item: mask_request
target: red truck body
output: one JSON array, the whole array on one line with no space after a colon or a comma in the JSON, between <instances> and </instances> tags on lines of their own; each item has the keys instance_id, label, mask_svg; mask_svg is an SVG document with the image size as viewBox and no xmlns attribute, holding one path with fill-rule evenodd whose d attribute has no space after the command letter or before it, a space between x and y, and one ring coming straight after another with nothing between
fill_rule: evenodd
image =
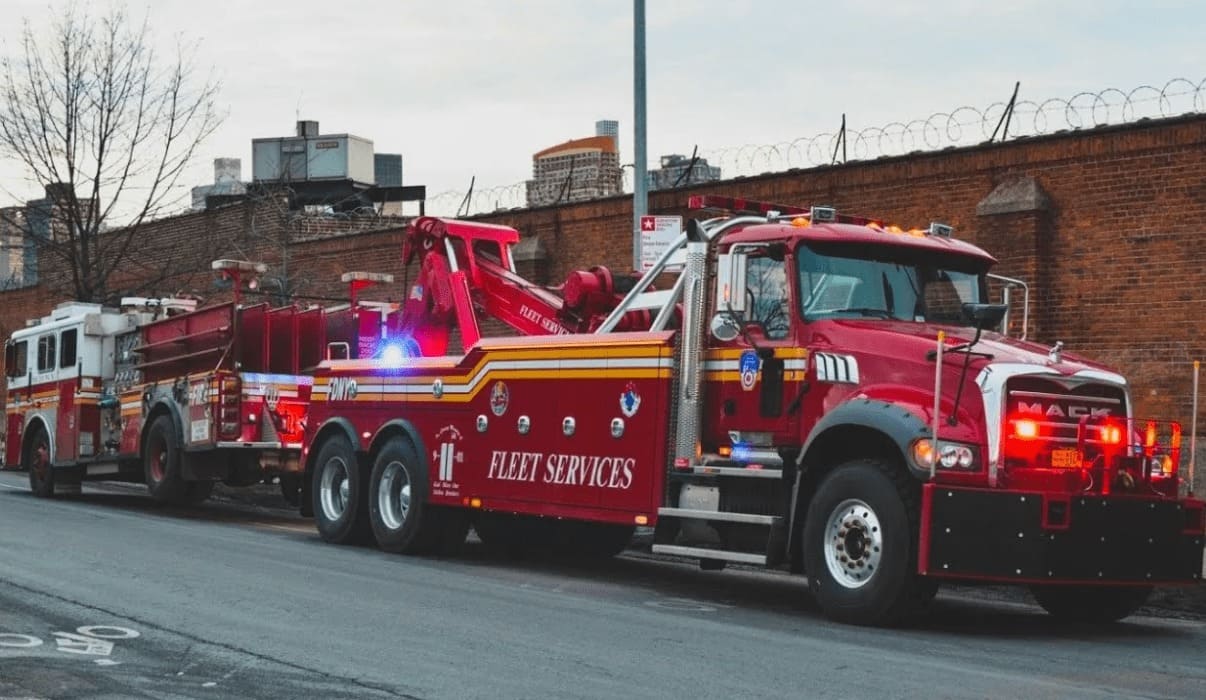
<instances>
[{"instance_id":1,"label":"red truck body","mask_svg":"<svg viewBox=\"0 0 1206 700\"><path fill-rule=\"evenodd\" d=\"M360 332L351 308L329 314L321 308L228 303L199 308L189 299L125 299L121 310L90 304L68 303L13 334L7 345L6 463L27 468L32 489L41 496L77 492L83 479L146 481L153 497L172 502L197 502L207 497L215 481L242 486L277 477L296 494L300 452L313 379L301 370L319 364L329 340L357 343Z\"/></svg>"},{"instance_id":2,"label":"red truck body","mask_svg":"<svg viewBox=\"0 0 1206 700\"><path fill-rule=\"evenodd\" d=\"M638 281L598 267L572 273L560 288L538 288L516 276L508 248L519 235L504 227L423 217L410 226L404 253L407 262L419 257L420 277L386 331L381 359L325 362L318 367L306 440L303 507L329 542L373 538L387 551L419 552L459 545L471 522L488 545L612 554L637 525L654 527L654 552L696 558L706 567L740 562L804 571L824 611L838 619L873 624L901 619L929 601L940 579L1027 584L1050 612L1077 619L1116 619L1139 607L1153 585L1192 584L1203 578L1203 501L1183 495L1181 426L1136 418L1126 379L1104 366L996 332L1008 307L988 303L992 256L938 226L912 232L831 211L697 197L696 208L728 208L726 215L692 222L653 269ZM529 338L479 339L476 313L492 314ZM683 270L671 290L654 290L651 283L677 264ZM466 339L464 355L446 355L454 328Z\"/></svg>"}]
</instances>

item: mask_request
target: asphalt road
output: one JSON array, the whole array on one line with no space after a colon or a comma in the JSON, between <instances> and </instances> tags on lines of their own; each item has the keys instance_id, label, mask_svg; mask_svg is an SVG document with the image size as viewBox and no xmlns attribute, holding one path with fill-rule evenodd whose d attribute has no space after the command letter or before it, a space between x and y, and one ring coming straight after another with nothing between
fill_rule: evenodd
<instances>
[{"instance_id":1,"label":"asphalt road","mask_svg":"<svg viewBox=\"0 0 1206 700\"><path fill-rule=\"evenodd\" d=\"M138 492L86 489L83 497L49 503L28 495L23 474L0 473L0 698L259 697L557 698L920 697L1080 698L1085 697L1206 697L1206 622L1140 617L1103 628L1061 626L1031 606L965 595L942 595L924 625L899 631L832 625L818 614L799 579L769 572L703 572L691 565L629 555L601 566L498 561L473 544L456 559L407 558L369 550L321 543L308 522L284 513L219 502L192 509L159 508Z\"/></svg>"}]
</instances>

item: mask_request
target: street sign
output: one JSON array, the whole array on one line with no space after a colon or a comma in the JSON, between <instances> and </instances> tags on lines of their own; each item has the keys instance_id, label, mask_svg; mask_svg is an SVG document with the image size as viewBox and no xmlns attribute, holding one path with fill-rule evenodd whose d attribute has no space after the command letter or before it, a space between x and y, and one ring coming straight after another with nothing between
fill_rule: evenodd
<instances>
[{"instance_id":1,"label":"street sign","mask_svg":"<svg viewBox=\"0 0 1206 700\"><path fill-rule=\"evenodd\" d=\"M683 232L683 218L679 216L643 215L640 220L641 246L641 273L650 270L657 261L666 251L672 242Z\"/></svg>"}]
</instances>

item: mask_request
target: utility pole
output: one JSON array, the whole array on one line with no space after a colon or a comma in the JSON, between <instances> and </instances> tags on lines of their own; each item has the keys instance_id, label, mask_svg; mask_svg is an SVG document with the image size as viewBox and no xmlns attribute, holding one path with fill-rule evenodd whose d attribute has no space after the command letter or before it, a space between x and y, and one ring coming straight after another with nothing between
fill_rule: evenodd
<instances>
[{"instance_id":1,"label":"utility pole","mask_svg":"<svg viewBox=\"0 0 1206 700\"><path fill-rule=\"evenodd\" d=\"M641 217L647 213L647 200L648 196L646 174L647 163L646 146L646 92L645 59L645 0L634 0L634 172L633 219L633 270L641 271L641 232L640 227Z\"/></svg>"}]
</instances>

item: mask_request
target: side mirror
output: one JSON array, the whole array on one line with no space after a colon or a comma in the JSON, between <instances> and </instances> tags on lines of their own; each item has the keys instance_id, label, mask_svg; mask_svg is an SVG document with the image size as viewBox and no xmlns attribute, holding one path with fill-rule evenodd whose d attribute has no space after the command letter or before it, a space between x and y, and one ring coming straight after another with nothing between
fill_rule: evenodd
<instances>
[{"instance_id":1,"label":"side mirror","mask_svg":"<svg viewBox=\"0 0 1206 700\"><path fill-rule=\"evenodd\" d=\"M741 332L741 326L735 317L730 313L720 312L713 316L710 323L710 329L713 336L722 342L728 342L733 340L739 336Z\"/></svg>"},{"instance_id":2,"label":"side mirror","mask_svg":"<svg viewBox=\"0 0 1206 700\"><path fill-rule=\"evenodd\" d=\"M1000 326L1009 308L1006 304L963 303L961 308L964 319L980 331L991 329Z\"/></svg>"},{"instance_id":3,"label":"side mirror","mask_svg":"<svg viewBox=\"0 0 1206 700\"><path fill-rule=\"evenodd\" d=\"M715 309L719 312L726 312L739 313L746 311L746 298L745 294L748 256L742 252L722 254L718 256Z\"/></svg>"}]
</instances>

